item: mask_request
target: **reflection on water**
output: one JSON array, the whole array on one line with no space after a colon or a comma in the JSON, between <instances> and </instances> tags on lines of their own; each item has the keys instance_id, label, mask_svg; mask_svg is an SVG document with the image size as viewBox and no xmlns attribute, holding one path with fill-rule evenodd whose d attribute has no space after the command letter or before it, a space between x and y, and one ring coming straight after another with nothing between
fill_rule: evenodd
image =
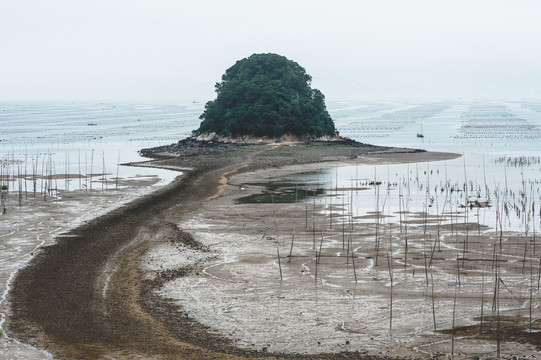
<instances>
[{"instance_id":1,"label":"reflection on water","mask_svg":"<svg viewBox=\"0 0 541 360\"><path fill-rule=\"evenodd\" d=\"M248 183L247 186L257 186L263 188L261 192L238 198L235 201L236 204L263 203L295 203L306 199L325 194L326 190L320 187L316 184L304 183L296 183L276 181L277 182L259 183Z\"/></svg>"}]
</instances>

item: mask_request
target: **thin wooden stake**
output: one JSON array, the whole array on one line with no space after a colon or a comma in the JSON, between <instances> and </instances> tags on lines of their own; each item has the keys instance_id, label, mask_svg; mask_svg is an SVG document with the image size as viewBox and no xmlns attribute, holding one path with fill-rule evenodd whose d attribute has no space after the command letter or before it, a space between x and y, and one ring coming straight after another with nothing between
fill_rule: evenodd
<instances>
[{"instance_id":1,"label":"thin wooden stake","mask_svg":"<svg viewBox=\"0 0 541 360\"><path fill-rule=\"evenodd\" d=\"M456 313L457 293L457 288L458 290L457 283L460 276L459 273L459 264L457 260L457 280L455 282L455 289L454 296L453 309L452 324L452 328L451 355L451 359L454 355L455 339L455 325ZM457 259L458 259L458 253L457 255Z\"/></svg>"},{"instance_id":2,"label":"thin wooden stake","mask_svg":"<svg viewBox=\"0 0 541 360\"><path fill-rule=\"evenodd\" d=\"M389 325L390 330L392 330L392 321L393 313L392 315L393 297L393 277L392 273L391 262L390 258L389 253L387 253L388 267L389 274L390 278L391 285L390 286L390 320Z\"/></svg>"},{"instance_id":3,"label":"thin wooden stake","mask_svg":"<svg viewBox=\"0 0 541 360\"><path fill-rule=\"evenodd\" d=\"M524 272L526 260L527 248L527 240L525 243L524 252L523 261L522 272Z\"/></svg>"},{"instance_id":4,"label":"thin wooden stake","mask_svg":"<svg viewBox=\"0 0 541 360\"><path fill-rule=\"evenodd\" d=\"M93 169L93 161L94 153L94 149L92 149L91 155L90 172L90 182L89 187L90 185L90 190L92 190L92 185Z\"/></svg>"},{"instance_id":5,"label":"thin wooden stake","mask_svg":"<svg viewBox=\"0 0 541 360\"><path fill-rule=\"evenodd\" d=\"M350 237L348 237L347 246L346 254L349 254L350 250ZM349 258L350 257L346 256L346 265L349 265Z\"/></svg>"},{"instance_id":6,"label":"thin wooden stake","mask_svg":"<svg viewBox=\"0 0 541 360\"><path fill-rule=\"evenodd\" d=\"M115 189L118 189L119 172L120 158L120 149L118 153L117 166L117 173L115 183Z\"/></svg>"},{"instance_id":7,"label":"thin wooden stake","mask_svg":"<svg viewBox=\"0 0 541 360\"><path fill-rule=\"evenodd\" d=\"M294 240L294 235L292 235L291 245L290 250L288 261L289 264L291 262L292 252Z\"/></svg>"},{"instance_id":8,"label":"thin wooden stake","mask_svg":"<svg viewBox=\"0 0 541 360\"><path fill-rule=\"evenodd\" d=\"M355 264L354 257L354 251L352 248L351 252L352 262L354 273L355 282L357 285L357 277Z\"/></svg>"},{"instance_id":9,"label":"thin wooden stake","mask_svg":"<svg viewBox=\"0 0 541 360\"><path fill-rule=\"evenodd\" d=\"M435 308L434 289L434 284L433 267L431 267L431 281L432 285L431 288L432 306L433 319L434 331L437 331L436 324L436 315Z\"/></svg>"},{"instance_id":10,"label":"thin wooden stake","mask_svg":"<svg viewBox=\"0 0 541 360\"><path fill-rule=\"evenodd\" d=\"M282 273L280 258L279 248L279 244L277 243L276 242L277 254L278 262L279 266L280 278L281 282L283 280Z\"/></svg>"},{"instance_id":11,"label":"thin wooden stake","mask_svg":"<svg viewBox=\"0 0 541 360\"><path fill-rule=\"evenodd\" d=\"M533 264L530 264L530 295L529 314L529 333L533 332L532 331L532 310L533 290Z\"/></svg>"},{"instance_id":12,"label":"thin wooden stake","mask_svg":"<svg viewBox=\"0 0 541 360\"><path fill-rule=\"evenodd\" d=\"M541 280L541 258L540 256L539 262L538 279L537 285L537 289L538 291L540 290Z\"/></svg>"}]
</instances>

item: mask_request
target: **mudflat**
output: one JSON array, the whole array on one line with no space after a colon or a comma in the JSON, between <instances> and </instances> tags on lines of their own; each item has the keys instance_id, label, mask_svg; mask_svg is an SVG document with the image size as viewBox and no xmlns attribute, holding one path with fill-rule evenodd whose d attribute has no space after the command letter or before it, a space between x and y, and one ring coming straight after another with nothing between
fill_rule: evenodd
<instances>
[{"instance_id":1,"label":"mudflat","mask_svg":"<svg viewBox=\"0 0 541 360\"><path fill-rule=\"evenodd\" d=\"M265 357L270 358L313 358L338 359L359 358L360 353L347 351L324 354L267 353L264 349L252 350L235 346L233 341L196 320L177 303L159 296L159 290L170 280L178 278L193 270L194 266L156 272L154 277L148 276L141 264L143 258L156 243L166 241L173 245L198 250L206 246L177 224L188 218L206 202L221 195L228 177L239 172L247 173L262 169L277 172L289 165L309 168L310 164L325 164L338 161L353 161L366 155L365 161L424 161L449 159L458 156L453 154L419 152L415 150L387 148L347 142L326 142L306 144L215 144L186 143L143 152L157 159L145 165L189 170L184 175L163 189L132 202L69 231L53 245L42 248L25 268L21 269L13 281L8 296L7 332L13 337L36 347L45 349L58 358L72 359L121 358L212 359Z\"/></svg>"}]
</instances>

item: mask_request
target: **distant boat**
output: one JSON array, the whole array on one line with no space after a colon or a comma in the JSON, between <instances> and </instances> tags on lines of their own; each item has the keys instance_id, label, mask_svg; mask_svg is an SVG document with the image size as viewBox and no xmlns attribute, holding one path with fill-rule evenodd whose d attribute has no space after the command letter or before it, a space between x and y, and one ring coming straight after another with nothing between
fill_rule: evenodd
<instances>
[{"instance_id":1,"label":"distant boat","mask_svg":"<svg viewBox=\"0 0 541 360\"><path fill-rule=\"evenodd\" d=\"M95 123L91 123L93 122L86 124L89 126L96 126L99 124Z\"/></svg>"},{"instance_id":2,"label":"distant boat","mask_svg":"<svg viewBox=\"0 0 541 360\"><path fill-rule=\"evenodd\" d=\"M416 135L418 138L424 138L423 132L422 129L422 124L421 126L421 132Z\"/></svg>"}]
</instances>

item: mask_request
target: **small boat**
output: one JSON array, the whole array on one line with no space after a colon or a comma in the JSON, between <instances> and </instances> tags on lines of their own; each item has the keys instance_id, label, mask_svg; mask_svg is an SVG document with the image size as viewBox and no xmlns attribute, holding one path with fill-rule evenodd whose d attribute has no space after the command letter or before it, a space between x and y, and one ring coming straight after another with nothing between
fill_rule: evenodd
<instances>
[{"instance_id":1,"label":"small boat","mask_svg":"<svg viewBox=\"0 0 541 360\"><path fill-rule=\"evenodd\" d=\"M90 126L96 126L99 124L91 122L86 125Z\"/></svg>"},{"instance_id":2,"label":"small boat","mask_svg":"<svg viewBox=\"0 0 541 360\"><path fill-rule=\"evenodd\" d=\"M421 126L421 132L416 135L418 138L424 138L423 132L422 129L422 124Z\"/></svg>"}]
</instances>

